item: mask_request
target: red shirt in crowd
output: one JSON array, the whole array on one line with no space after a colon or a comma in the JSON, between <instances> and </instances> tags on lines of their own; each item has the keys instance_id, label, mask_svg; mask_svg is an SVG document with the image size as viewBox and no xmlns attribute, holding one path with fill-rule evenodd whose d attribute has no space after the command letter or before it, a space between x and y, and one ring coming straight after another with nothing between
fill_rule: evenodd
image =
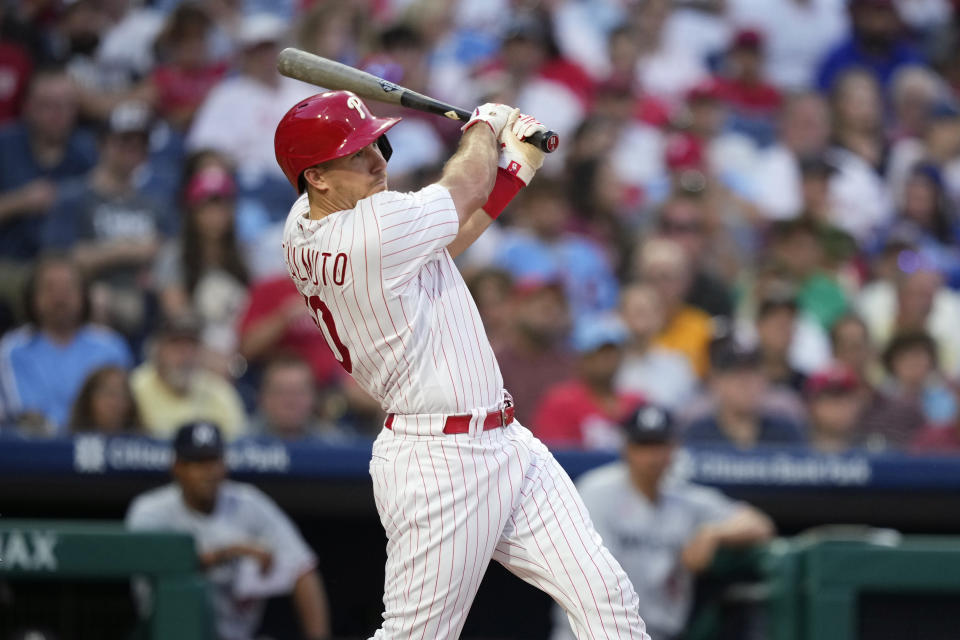
<instances>
[{"instance_id":1,"label":"red shirt in crowd","mask_svg":"<svg viewBox=\"0 0 960 640\"><path fill-rule=\"evenodd\" d=\"M720 98L735 109L747 115L766 116L774 117L782 107L783 97L779 90L773 86L765 83L747 83L733 78L718 78L714 80Z\"/></svg>"},{"instance_id":2,"label":"red shirt in crowd","mask_svg":"<svg viewBox=\"0 0 960 640\"><path fill-rule=\"evenodd\" d=\"M199 68L186 70L174 66L160 65L153 71L152 80L158 95L157 104L159 113L164 116L186 112L191 113L199 107L209 92L224 76L227 70L227 63L217 63Z\"/></svg>"},{"instance_id":3,"label":"red shirt in crowd","mask_svg":"<svg viewBox=\"0 0 960 640\"><path fill-rule=\"evenodd\" d=\"M618 394L617 407L609 412L598 400L592 391L580 380L572 380L555 386L548 391L536 412L533 422L533 433L549 446L561 448L597 449L617 450L623 443L620 421L643 400L642 396L635 394Z\"/></svg>"},{"instance_id":4,"label":"red shirt in crowd","mask_svg":"<svg viewBox=\"0 0 960 640\"><path fill-rule=\"evenodd\" d=\"M29 56L23 48L13 43L0 43L0 126L13 121L19 116L21 104L28 80L31 74L33 66Z\"/></svg>"},{"instance_id":5,"label":"red shirt in crowd","mask_svg":"<svg viewBox=\"0 0 960 640\"><path fill-rule=\"evenodd\" d=\"M934 427L928 426L919 432L913 441L911 449L917 453L949 453L953 454L960 451L960 428L956 427L944 427L940 426Z\"/></svg>"},{"instance_id":6,"label":"red shirt in crowd","mask_svg":"<svg viewBox=\"0 0 960 640\"><path fill-rule=\"evenodd\" d=\"M319 386L327 386L338 382L345 374L323 337L311 318L305 304L302 317L289 324L272 352L286 352L298 355L309 363ZM239 332L241 336L259 321L285 307L291 299L303 298L287 275L283 275L256 283L251 290L248 306L240 321Z\"/></svg>"}]
</instances>

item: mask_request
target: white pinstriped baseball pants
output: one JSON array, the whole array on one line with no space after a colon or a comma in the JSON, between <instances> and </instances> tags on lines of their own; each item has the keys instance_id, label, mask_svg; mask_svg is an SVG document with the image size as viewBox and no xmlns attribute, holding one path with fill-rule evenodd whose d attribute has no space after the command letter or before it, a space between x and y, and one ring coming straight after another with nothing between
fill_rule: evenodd
<instances>
[{"instance_id":1,"label":"white pinstriped baseball pants","mask_svg":"<svg viewBox=\"0 0 960 640\"><path fill-rule=\"evenodd\" d=\"M579 640L650 639L637 611L638 597L621 566L604 547L571 480L546 447L517 422L474 435L409 435L394 422L394 430L383 429L374 446L370 468L378 512L388 540L385 577L383 622L373 639L445 640L458 638L491 557L511 572L552 596L564 609Z\"/></svg>"}]
</instances>

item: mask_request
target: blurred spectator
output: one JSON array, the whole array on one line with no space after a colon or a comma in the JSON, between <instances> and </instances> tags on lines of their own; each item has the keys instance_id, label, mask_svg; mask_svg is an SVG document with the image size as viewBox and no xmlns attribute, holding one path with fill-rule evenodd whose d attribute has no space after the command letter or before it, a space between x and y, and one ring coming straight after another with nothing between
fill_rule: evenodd
<instances>
[{"instance_id":1,"label":"blurred spectator","mask_svg":"<svg viewBox=\"0 0 960 640\"><path fill-rule=\"evenodd\" d=\"M70 432L75 433L91 432L109 435L128 433L139 433L142 427L136 405L129 384L128 371L117 366L105 366L92 371L86 379L73 406L69 423Z\"/></svg>"},{"instance_id":2,"label":"blurred spectator","mask_svg":"<svg viewBox=\"0 0 960 640\"><path fill-rule=\"evenodd\" d=\"M817 318L825 330L829 330L835 320L847 310L849 306L846 294L837 281L836 277L826 269L828 264L825 254L819 225L808 219L801 218L796 220L780 222L773 227L771 243L771 252L777 262L786 270L786 274L795 287L798 306L803 312Z\"/></svg>"},{"instance_id":3,"label":"blurred spectator","mask_svg":"<svg viewBox=\"0 0 960 640\"><path fill-rule=\"evenodd\" d=\"M504 345L508 343L513 327L514 310L511 304L511 299L514 293L515 285L509 273L496 267L487 267L464 275L471 294L476 304L486 332L495 353L499 352ZM499 355L498 362L503 362Z\"/></svg>"},{"instance_id":4,"label":"blurred spectator","mask_svg":"<svg viewBox=\"0 0 960 640\"><path fill-rule=\"evenodd\" d=\"M729 199L731 195L748 196L753 190L751 173L755 162L757 143L749 137L728 127L729 113L725 90L716 79L708 79L690 89L686 94L685 134L691 138L688 154L678 153L668 145L666 152L666 164L675 173L698 169L704 172L707 180L705 195ZM679 180L673 191L682 190L697 193L702 190ZM722 190L715 188L722 185L726 189ZM741 208L746 204L738 201ZM716 181L717 185L709 184Z\"/></svg>"},{"instance_id":5,"label":"blurred spectator","mask_svg":"<svg viewBox=\"0 0 960 640\"><path fill-rule=\"evenodd\" d=\"M213 61L210 57L209 36L211 28L211 19L204 7L197 4L185 3L178 6L167 19L163 30L157 37L156 47L160 54L160 61L153 69L148 79L148 95L158 114L177 131L187 132L195 114L213 86L220 82L227 70L227 63Z\"/></svg>"},{"instance_id":6,"label":"blurred spectator","mask_svg":"<svg viewBox=\"0 0 960 640\"><path fill-rule=\"evenodd\" d=\"M211 420L222 426L229 439L245 433L246 421L242 402L235 388L220 376L203 369L201 365L202 352L200 344L201 323L194 315L184 315L165 319L155 335L147 360L132 372L131 385L146 431L157 437L168 437L182 423L193 420Z\"/></svg>"},{"instance_id":7,"label":"blurred spectator","mask_svg":"<svg viewBox=\"0 0 960 640\"><path fill-rule=\"evenodd\" d=\"M149 268L161 244L164 234L172 231L172 221L165 216L158 203L138 191L135 176L136 169L146 161L151 123L149 111L143 103L127 102L117 106L110 115L107 130L103 136L99 162L87 176L64 186L44 229L44 240L48 247L72 251L77 262L94 283L94 316L130 336L138 336L145 325L148 301L144 295L149 286Z\"/></svg>"},{"instance_id":8,"label":"blurred spectator","mask_svg":"<svg viewBox=\"0 0 960 640\"><path fill-rule=\"evenodd\" d=\"M280 219L286 214L291 196L288 184L275 160L273 141L274 126L291 106L318 90L314 87L282 76L276 71L276 57L287 27L279 18L263 13L245 17L240 29L238 39L242 49L240 56L240 73L226 78L212 89L196 113L187 138L187 149L214 149L228 156L237 168L241 190L255 192L263 202L270 220Z\"/></svg>"},{"instance_id":9,"label":"blurred spectator","mask_svg":"<svg viewBox=\"0 0 960 640\"><path fill-rule=\"evenodd\" d=\"M719 548L740 547L765 542L774 536L774 526L769 517L747 504L733 501L714 489L687 483L669 474L676 445L676 430L669 415L656 406L644 404L622 422L626 443L622 450L622 460L589 471L578 480L577 487L597 531L616 560L622 565L639 595L640 611L652 639L668 640L682 637L693 602L695 575L709 568ZM574 638L561 609L555 606L552 640L565 640Z\"/></svg>"},{"instance_id":10,"label":"blurred spectator","mask_svg":"<svg viewBox=\"0 0 960 640\"><path fill-rule=\"evenodd\" d=\"M766 388L759 352L755 350L745 349L729 342L722 342L714 346L711 371L708 382L709 392L716 405L712 414L694 420L687 427L682 436L684 443L693 446L731 445L739 449L749 450L761 446L801 445L805 439L799 426L784 415L765 411L762 402Z\"/></svg>"},{"instance_id":11,"label":"blurred spectator","mask_svg":"<svg viewBox=\"0 0 960 640\"><path fill-rule=\"evenodd\" d=\"M715 318L731 318L733 311L733 301L729 285L715 275L716 270L710 260L717 262L725 248L716 246L723 241L711 242L712 237L723 233L710 234L706 202L694 196L679 194L666 201L661 207L657 220L657 232L662 236L676 242L685 253L689 261L694 267L693 279L685 301Z\"/></svg>"},{"instance_id":12,"label":"blurred spectator","mask_svg":"<svg viewBox=\"0 0 960 640\"><path fill-rule=\"evenodd\" d=\"M945 426L928 426L921 430L914 439L911 446L911 452L916 453L956 455L960 452L960 421L953 424Z\"/></svg>"},{"instance_id":13,"label":"blurred spectator","mask_svg":"<svg viewBox=\"0 0 960 640\"><path fill-rule=\"evenodd\" d=\"M574 448L590 450L616 450L622 445L622 435L618 425L624 415L642 400L640 396L618 392L614 386L614 380L622 360L624 344L627 338L627 331L618 317L610 315L586 320L575 326L572 340L573 348L579 355L574 379L553 386L546 391L532 421L532 431L547 445L554 448Z\"/></svg>"},{"instance_id":14,"label":"blurred spectator","mask_svg":"<svg viewBox=\"0 0 960 640\"><path fill-rule=\"evenodd\" d=\"M509 271L516 280L551 278L558 274L563 282L573 322L586 315L612 310L617 304L618 284L607 258L599 246L582 236L567 231L571 213L564 196L563 184L542 177L524 189L518 199L519 210L514 219L516 225L506 230L492 263Z\"/></svg>"},{"instance_id":15,"label":"blurred spectator","mask_svg":"<svg viewBox=\"0 0 960 640\"><path fill-rule=\"evenodd\" d=\"M955 289L960 288L960 224L946 195L941 172L935 165L920 163L913 167L906 179L897 217L879 234L878 243L882 246L894 237L913 246L931 260L944 275L948 284Z\"/></svg>"},{"instance_id":16,"label":"blurred spectator","mask_svg":"<svg viewBox=\"0 0 960 640\"><path fill-rule=\"evenodd\" d=\"M154 6L145 4L125 2L101 2L97 3L105 14L106 28L102 30L100 43L96 51L96 63L103 74L108 74L113 77L113 82L121 88L124 80L131 82L144 77L155 64L155 44L165 25L164 14ZM101 85L90 88L110 89L114 87Z\"/></svg>"},{"instance_id":17,"label":"blurred spectator","mask_svg":"<svg viewBox=\"0 0 960 640\"><path fill-rule=\"evenodd\" d=\"M860 317L852 313L848 313L837 319L831 328L830 337L833 356L836 362L850 370L857 377L861 384L870 387L875 387L880 381L882 374L879 361L866 324Z\"/></svg>"},{"instance_id":18,"label":"blurred spectator","mask_svg":"<svg viewBox=\"0 0 960 640\"><path fill-rule=\"evenodd\" d=\"M322 332L318 330L307 306L288 275L285 274L265 279L253 285L245 308L241 313L238 330L239 340L239 354L253 365L263 365L273 355L286 352L298 355L309 363L316 384L321 388L336 385L344 376L343 369L327 344Z\"/></svg>"},{"instance_id":19,"label":"blurred spectator","mask_svg":"<svg viewBox=\"0 0 960 640\"><path fill-rule=\"evenodd\" d=\"M937 346L939 363L945 374L952 377L960 373L960 337L956 330L956 320L960 315L960 295L945 286L941 275L924 255L910 249L903 249L895 252L893 256L895 268L892 281L885 279L877 279L862 288L858 296L857 309L869 328L874 344L883 345L888 343L896 333L903 331L925 331L933 337Z\"/></svg>"},{"instance_id":20,"label":"blurred spectator","mask_svg":"<svg viewBox=\"0 0 960 640\"><path fill-rule=\"evenodd\" d=\"M218 166L205 166L190 177L184 191L185 218L180 236L167 243L158 256L154 268L154 276L163 314L170 317L193 312L203 322L202 343L210 351L212 359L208 364L216 371L227 373L238 342L236 328L247 300L248 271L236 242L235 223L236 188L233 179L226 170Z\"/></svg>"},{"instance_id":21,"label":"blurred spectator","mask_svg":"<svg viewBox=\"0 0 960 640\"><path fill-rule=\"evenodd\" d=\"M479 85L488 87L487 98L517 106L524 113L550 113L551 128L562 136L570 135L586 114L592 97L593 80L578 64L561 57L552 33L552 22L549 16L536 12L519 10L512 15L504 33L499 56L491 63L480 70ZM551 163L557 161L547 158L548 170ZM478 96L476 101L483 102L482 98Z\"/></svg>"},{"instance_id":22,"label":"blurred spectator","mask_svg":"<svg viewBox=\"0 0 960 640\"><path fill-rule=\"evenodd\" d=\"M951 206L955 209L960 206L960 110L955 99L942 99L933 104L926 115L921 137L917 138L906 137L896 141L891 149L888 173L888 183L897 203L902 203L907 179L918 164L931 164L940 171L943 189Z\"/></svg>"},{"instance_id":23,"label":"blurred spectator","mask_svg":"<svg viewBox=\"0 0 960 640\"><path fill-rule=\"evenodd\" d=\"M787 98L779 116L779 128L777 140L770 146L760 151L756 157L755 176L756 191L752 198L764 216L775 220L788 219L799 215L806 205L802 184L801 165L802 159L815 156L826 151L831 129L829 108L823 97L813 92L802 92Z\"/></svg>"},{"instance_id":24,"label":"blurred spectator","mask_svg":"<svg viewBox=\"0 0 960 640\"><path fill-rule=\"evenodd\" d=\"M562 284L554 279L532 279L515 283L511 296L504 306L510 309L510 324L503 340L495 348L495 353L505 386L512 395L519 421L529 422L534 416L545 394L553 387L569 379L574 372L575 361L567 345L571 322Z\"/></svg>"},{"instance_id":25,"label":"blurred spectator","mask_svg":"<svg viewBox=\"0 0 960 640\"><path fill-rule=\"evenodd\" d=\"M210 585L215 626L219 638L249 639L254 637L261 622L267 597L292 594L305 640L327 639L330 633L330 613L325 590L316 566L316 559L295 525L268 496L252 485L226 480L223 442L217 425L207 422L193 422L178 427L173 438L172 483L137 496L126 513L126 526L133 531L171 531L193 534L200 564Z\"/></svg>"},{"instance_id":26,"label":"blurred spectator","mask_svg":"<svg viewBox=\"0 0 960 640\"><path fill-rule=\"evenodd\" d=\"M834 88L837 78L847 70L854 67L867 69L885 89L897 69L905 65L922 63L922 59L919 53L909 42L899 13L898 4L895 0L851 0L848 4L850 19L850 32L846 40L833 49L821 63L818 73L817 86L822 91L828 91Z\"/></svg>"},{"instance_id":27,"label":"blurred spectator","mask_svg":"<svg viewBox=\"0 0 960 640\"><path fill-rule=\"evenodd\" d=\"M833 222L856 238L859 243L865 242L874 231L888 222L893 213L893 202L883 174L886 168L889 150L883 129L883 101L879 86L873 76L860 69L852 69L838 77L830 94L833 126L829 160L837 169L830 182L830 195L836 217Z\"/></svg>"},{"instance_id":28,"label":"blurred spectator","mask_svg":"<svg viewBox=\"0 0 960 640\"><path fill-rule=\"evenodd\" d=\"M8 16L9 10L5 8L0 8L0 75L4 80L0 89L0 127L9 124L19 118L28 83L34 68L34 61L28 48L18 41L7 36L8 32L16 28Z\"/></svg>"},{"instance_id":29,"label":"blurred spectator","mask_svg":"<svg viewBox=\"0 0 960 640\"><path fill-rule=\"evenodd\" d=\"M775 297L771 296L761 300L756 316L757 342L763 373L769 385L786 389L798 394L803 392L807 377L803 373L792 366L789 355L790 348L794 341L798 310L797 300L788 294Z\"/></svg>"},{"instance_id":30,"label":"blurred spectator","mask_svg":"<svg viewBox=\"0 0 960 640\"><path fill-rule=\"evenodd\" d=\"M697 386L697 377L688 359L681 354L655 344L655 339L662 329L664 322L664 310L656 290L648 284L635 283L624 286L621 295L620 311L629 333L622 362L615 377L615 386L619 392L637 395L669 410L675 410L692 398Z\"/></svg>"},{"instance_id":31,"label":"blurred spectator","mask_svg":"<svg viewBox=\"0 0 960 640\"><path fill-rule=\"evenodd\" d=\"M280 355L273 358L265 365L261 378L257 410L251 421L250 432L255 435L264 435L286 440L313 439L329 443L344 442L350 435L330 423L320 419L317 393L310 365L300 357Z\"/></svg>"},{"instance_id":32,"label":"blurred spectator","mask_svg":"<svg viewBox=\"0 0 960 640\"><path fill-rule=\"evenodd\" d=\"M664 348L678 351L687 357L696 374L702 378L709 368L709 344L713 336L713 326L709 315L685 302L690 290L693 276L689 258L679 243L663 238L651 238L641 247L634 263L634 272L641 282L648 284L656 290L664 311L665 321L663 328L656 338L655 344Z\"/></svg>"},{"instance_id":33,"label":"blurred spectator","mask_svg":"<svg viewBox=\"0 0 960 640\"><path fill-rule=\"evenodd\" d=\"M403 118L390 132L390 140L393 150L390 160L390 189L401 191L419 189L418 172L426 171L442 164L446 153L439 129L447 124L428 114L407 109L399 105L384 105L376 109L379 117L395 116ZM364 62L362 68L375 75L400 84L415 91L426 92L429 78L429 50L422 34L409 25L401 24L383 30L379 35L378 50Z\"/></svg>"},{"instance_id":34,"label":"blurred spectator","mask_svg":"<svg viewBox=\"0 0 960 640\"><path fill-rule=\"evenodd\" d=\"M323 57L353 66L357 65L362 58L371 37L371 24L364 8L346 0L330 0L323 2L317 2L297 18L297 41L299 48Z\"/></svg>"},{"instance_id":35,"label":"blurred spectator","mask_svg":"<svg viewBox=\"0 0 960 640\"><path fill-rule=\"evenodd\" d=\"M762 34L754 29L741 29L734 35L724 62L723 75L718 76L717 80L723 101L729 106L732 128L748 135L761 145L767 144L772 138L774 121L783 101L780 91L767 82L764 66L766 42Z\"/></svg>"},{"instance_id":36,"label":"blurred spectator","mask_svg":"<svg viewBox=\"0 0 960 640\"><path fill-rule=\"evenodd\" d=\"M673 104L678 104L689 89L708 78L708 71L702 59L687 46L678 46L664 37L664 27L673 9L672 3L667 0L653 0L643 3L636 9L633 20L636 31L634 36L641 49L636 71L639 84L649 94Z\"/></svg>"},{"instance_id":37,"label":"blurred spectator","mask_svg":"<svg viewBox=\"0 0 960 640\"><path fill-rule=\"evenodd\" d=\"M49 424L41 428L49 435L62 433L69 417L70 409L88 374L99 367L110 364L125 367L132 366L132 358L126 343L111 330L88 324L89 293L76 264L68 258L60 255L48 255L39 259L26 283L24 306L28 320L25 326L7 333L0 342L0 393L8 422L21 421L35 423L37 417Z\"/></svg>"},{"instance_id":38,"label":"blurred spectator","mask_svg":"<svg viewBox=\"0 0 960 640\"><path fill-rule=\"evenodd\" d=\"M783 90L805 90L813 87L819 65L827 52L840 42L847 30L847 17L844 0L727 0L728 17L736 26L758 29L765 37L765 65L766 73L772 82Z\"/></svg>"},{"instance_id":39,"label":"blurred spectator","mask_svg":"<svg viewBox=\"0 0 960 640\"><path fill-rule=\"evenodd\" d=\"M802 159L799 166L801 178L802 210L801 217L811 223L817 229L819 240L823 254L823 266L825 270L839 273L851 266L851 262L856 256L858 248L855 239L837 225L835 220L843 214L835 212L835 205L829 194L831 180L837 170L827 159L825 155L814 155Z\"/></svg>"},{"instance_id":40,"label":"blurred spectator","mask_svg":"<svg viewBox=\"0 0 960 640\"><path fill-rule=\"evenodd\" d=\"M831 368L813 375L806 381L805 390L809 413L809 438L812 449L821 453L833 454L846 452L856 445L858 420L862 414L864 397L859 391L859 381L853 372L841 366Z\"/></svg>"},{"instance_id":41,"label":"blurred spectator","mask_svg":"<svg viewBox=\"0 0 960 640\"><path fill-rule=\"evenodd\" d=\"M914 403L921 409L926 425L950 425L958 416L956 390L947 384L939 367L936 345L933 339L924 331L907 331L896 334L884 350L883 362L889 376L882 388L887 395L902 398ZM905 445L909 438L903 438L896 444ZM917 428L922 425L915 424L903 426Z\"/></svg>"},{"instance_id":42,"label":"blurred spectator","mask_svg":"<svg viewBox=\"0 0 960 640\"><path fill-rule=\"evenodd\" d=\"M932 109L942 97L942 82L934 72L924 66L904 66L896 72L891 82L890 98L893 114L893 121L891 139L895 141L904 138L921 138L927 127L927 121Z\"/></svg>"},{"instance_id":43,"label":"blurred spectator","mask_svg":"<svg viewBox=\"0 0 960 640\"><path fill-rule=\"evenodd\" d=\"M4 270L33 259L40 250L42 230L46 216L57 198L57 184L65 179L85 174L95 165L97 153L95 140L87 133L76 128L77 96L75 85L63 71L58 69L40 69L33 75L28 86L20 121L0 131L0 259L7 265Z\"/></svg>"}]
</instances>

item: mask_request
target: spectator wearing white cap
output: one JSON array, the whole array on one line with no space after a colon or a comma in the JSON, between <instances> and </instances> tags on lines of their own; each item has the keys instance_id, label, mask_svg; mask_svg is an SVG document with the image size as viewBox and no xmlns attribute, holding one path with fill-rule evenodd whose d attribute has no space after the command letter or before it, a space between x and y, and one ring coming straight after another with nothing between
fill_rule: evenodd
<instances>
[{"instance_id":1,"label":"spectator wearing white cap","mask_svg":"<svg viewBox=\"0 0 960 640\"><path fill-rule=\"evenodd\" d=\"M287 26L281 19L269 14L256 14L245 17L236 39L240 48L240 73L224 80L213 88L197 112L187 137L187 150L214 149L228 156L237 167L241 190L255 192L267 210L267 217L279 217L286 214L288 201L280 208L271 207L270 199L278 190L286 202L289 198L289 187L275 159L273 143L274 128L291 104L316 92L317 88L282 76L276 70L276 57L287 32Z\"/></svg>"}]
</instances>

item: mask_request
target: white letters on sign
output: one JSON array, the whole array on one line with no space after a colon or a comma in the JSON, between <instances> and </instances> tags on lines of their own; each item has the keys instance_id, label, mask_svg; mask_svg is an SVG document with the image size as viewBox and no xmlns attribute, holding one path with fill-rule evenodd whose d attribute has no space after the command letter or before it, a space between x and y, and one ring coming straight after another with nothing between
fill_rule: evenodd
<instances>
[{"instance_id":1,"label":"white letters on sign","mask_svg":"<svg viewBox=\"0 0 960 640\"><path fill-rule=\"evenodd\" d=\"M27 570L38 571L42 570L53 571L57 570L57 562L54 550L58 540L56 534L50 531L28 531L13 530L0 534L0 570L8 570L16 568Z\"/></svg>"}]
</instances>

